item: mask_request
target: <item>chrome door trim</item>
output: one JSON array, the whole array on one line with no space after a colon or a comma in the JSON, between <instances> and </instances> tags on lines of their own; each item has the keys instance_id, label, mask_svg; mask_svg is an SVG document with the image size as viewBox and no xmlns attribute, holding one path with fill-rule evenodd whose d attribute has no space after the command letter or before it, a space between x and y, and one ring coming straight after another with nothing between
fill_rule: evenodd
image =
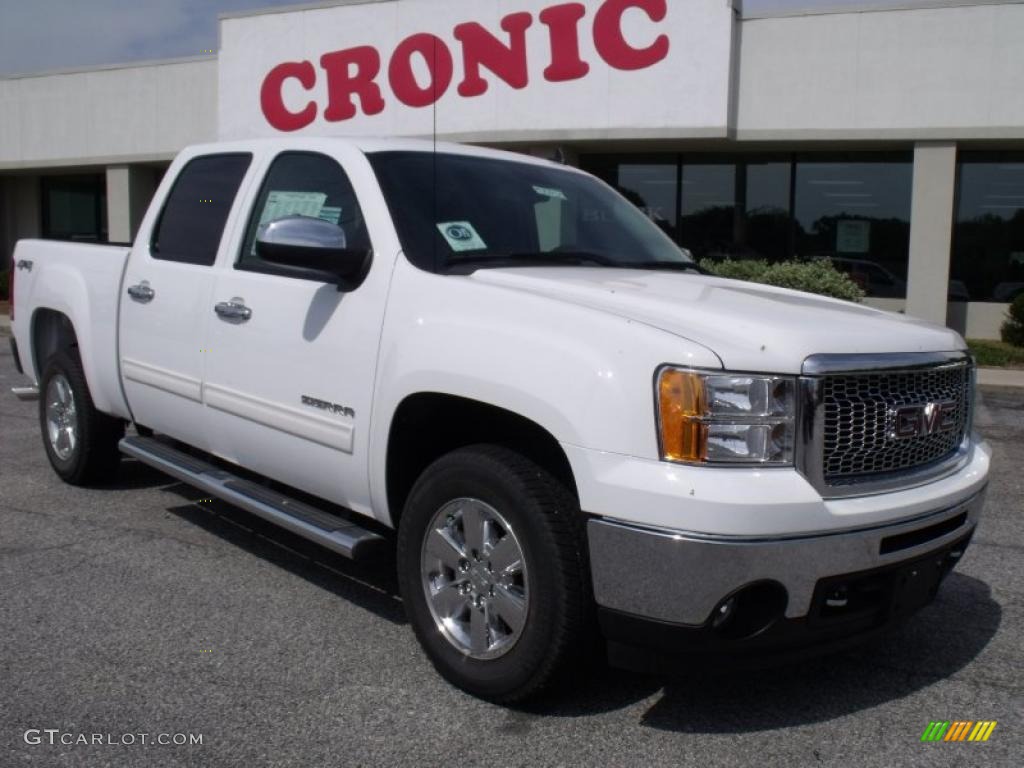
<instances>
[{"instance_id":1,"label":"chrome door trim","mask_svg":"<svg viewBox=\"0 0 1024 768\"><path fill-rule=\"evenodd\" d=\"M120 361L123 380L148 386L169 394L175 395L198 403L202 403L202 382L198 379L181 374L167 369L130 359L125 358Z\"/></svg>"},{"instance_id":2,"label":"chrome door trim","mask_svg":"<svg viewBox=\"0 0 1024 768\"><path fill-rule=\"evenodd\" d=\"M227 320L232 321L245 322L252 318L252 310L245 305L244 301L238 298L235 298L230 301L217 303L214 308L215 313L220 317Z\"/></svg>"},{"instance_id":3,"label":"chrome door trim","mask_svg":"<svg viewBox=\"0 0 1024 768\"><path fill-rule=\"evenodd\" d=\"M208 407L292 436L347 454L352 454L354 450L354 420L337 413L326 416L280 405L239 391L207 382L203 386L203 402Z\"/></svg>"},{"instance_id":4,"label":"chrome door trim","mask_svg":"<svg viewBox=\"0 0 1024 768\"><path fill-rule=\"evenodd\" d=\"M148 282L144 280L138 284L127 287L127 294L133 299L141 303L147 303L153 300L155 296L155 292Z\"/></svg>"}]
</instances>

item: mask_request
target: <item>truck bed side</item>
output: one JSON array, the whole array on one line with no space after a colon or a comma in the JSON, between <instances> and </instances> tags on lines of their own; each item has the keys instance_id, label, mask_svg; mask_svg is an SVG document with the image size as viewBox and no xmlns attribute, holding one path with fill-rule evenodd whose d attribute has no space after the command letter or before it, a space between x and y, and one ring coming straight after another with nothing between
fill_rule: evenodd
<instances>
[{"instance_id":1,"label":"truck bed side","mask_svg":"<svg viewBox=\"0 0 1024 768\"><path fill-rule=\"evenodd\" d=\"M96 408L111 415L128 417L129 413L120 385L117 351L118 310L122 277L130 248L126 247L23 239L16 245L14 256L15 281L13 330L26 374L37 384L42 374L45 353L63 332L53 313L65 316L71 324L90 391Z\"/></svg>"}]
</instances>

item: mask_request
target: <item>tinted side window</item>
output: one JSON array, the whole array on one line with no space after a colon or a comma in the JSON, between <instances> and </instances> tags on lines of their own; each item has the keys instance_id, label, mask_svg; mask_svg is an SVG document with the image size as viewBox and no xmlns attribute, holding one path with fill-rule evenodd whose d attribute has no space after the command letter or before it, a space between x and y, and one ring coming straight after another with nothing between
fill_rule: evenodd
<instances>
[{"instance_id":1,"label":"tinted side window","mask_svg":"<svg viewBox=\"0 0 1024 768\"><path fill-rule=\"evenodd\" d=\"M229 154L198 157L190 161L180 172L169 195L154 232L150 251L154 258L191 264L209 266L214 263L227 218L243 178L251 161L250 154Z\"/></svg>"},{"instance_id":2,"label":"tinted side window","mask_svg":"<svg viewBox=\"0 0 1024 768\"><path fill-rule=\"evenodd\" d=\"M321 219L338 225L345 232L347 248L353 250L369 250L370 243L364 220L355 193L345 172L336 161L324 155L307 152L287 152L278 156L270 167L251 214L238 263L239 268L278 273L282 273L282 268L267 264L255 255L255 241L260 228L275 220L291 216L303 216Z\"/></svg>"}]
</instances>

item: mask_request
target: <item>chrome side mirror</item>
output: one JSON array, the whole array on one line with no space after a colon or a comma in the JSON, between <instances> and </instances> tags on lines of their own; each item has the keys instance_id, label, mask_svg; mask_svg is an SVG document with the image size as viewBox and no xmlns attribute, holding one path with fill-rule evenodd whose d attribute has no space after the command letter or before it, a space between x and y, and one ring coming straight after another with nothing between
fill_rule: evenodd
<instances>
[{"instance_id":1,"label":"chrome side mirror","mask_svg":"<svg viewBox=\"0 0 1024 768\"><path fill-rule=\"evenodd\" d=\"M372 254L367 250L352 250L347 247L347 238L343 229L335 224L321 219L296 215L274 220L260 228L257 233L255 246L256 254L263 262L281 268L279 274L337 284L339 290L352 290L361 283L369 269Z\"/></svg>"}]
</instances>

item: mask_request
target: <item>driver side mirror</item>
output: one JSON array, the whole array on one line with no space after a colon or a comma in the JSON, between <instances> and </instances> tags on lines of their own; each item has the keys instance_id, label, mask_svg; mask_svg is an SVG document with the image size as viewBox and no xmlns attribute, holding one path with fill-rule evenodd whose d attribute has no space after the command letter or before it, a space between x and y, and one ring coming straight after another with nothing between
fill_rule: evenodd
<instances>
[{"instance_id":1,"label":"driver side mirror","mask_svg":"<svg viewBox=\"0 0 1024 768\"><path fill-rule=\"evenodd\" d=\"M275 220L260 228L256 236L255 253L265 263L282 268L280 274L336 284L339 291L353 291L365 278L370 266L372 255L369 249L348 249L345 231L336 224L321 219L295 215Z\"/></svg>"}]
</instances>

